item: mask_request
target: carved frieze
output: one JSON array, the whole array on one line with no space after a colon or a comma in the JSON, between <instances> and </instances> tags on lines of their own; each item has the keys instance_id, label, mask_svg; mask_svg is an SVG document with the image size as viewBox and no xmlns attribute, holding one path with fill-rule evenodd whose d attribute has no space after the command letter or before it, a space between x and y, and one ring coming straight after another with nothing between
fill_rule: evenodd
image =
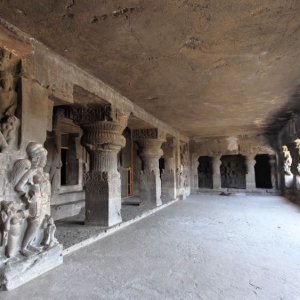
<instances>
[{"instance_id":1,"label":"carved frieze","mask_svg":"<svg viewBox=\"0 0 300 300\"><path fill-rule=\"evenodd\" d=\"M132 138L133 140L148 139L157 139L159 137L158 130L157 128L152 128L148 129L138 129L132 130L131 135L132 133Z\"/></svg>"},{"instance_id":2,"label":"carved frieze","mask_svg":"<svg viewBox=\"0 0 300 300\"><path fill-rule=\"evenodd\" d=\"M126 114L122 113L119 109L114 106L110 104L106 104L108 105L102 105L104 106L99 105L95 107L88 108L84 107L76 108L72 108L69 112L69 117L73 119L74 123L80 125L88 123L92 123L101 121L116 122L118 123L121 122L122 118L127 117Z\"/></svg>"}]
</instances>

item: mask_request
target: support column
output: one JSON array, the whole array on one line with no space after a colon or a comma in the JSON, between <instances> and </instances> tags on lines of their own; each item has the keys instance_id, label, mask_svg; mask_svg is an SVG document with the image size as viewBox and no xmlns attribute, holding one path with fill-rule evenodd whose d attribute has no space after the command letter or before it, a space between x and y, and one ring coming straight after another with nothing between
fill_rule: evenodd
<instances>
[{"instance_id":1,"label":"support column","mask_svg":"<svg viewBox=\"0 0 300 300\"><path fill-rule=\"evenodd\" d=\"M255 169L254 167L256 163L255 156L257 154L250 154L252 155L247 155L245 156L246 160L246 166L247 170L246 175L246 189L248 190L252 190L256 189L255 173Z\"/></svg>"},{"instance_id":2,"label":"support column","mask_svg":"<svg viewBox=\"0 0 300 300\"><path fill-rule=\"evenodd\" d=\"M221 187L221 178L220 167L222 163L221 160L221 156L214 156L212 161L213 177L213 189L220 189Z\"/></svg>"},{"instance_id":3,"label":"support column","mask_svg":"<svg viewBox=\"0 0 300 300\"><path fill-rule=\"evenodd\" d=\"M176 145L176 141L175 138L171 137L172 138L167 138L167 142L163 143L162 150L163 148L164 165L164 169L162 174L161 175L162 197L163 200L174 200L176 197L176 180L175 176L176 164L175 160L174 147Z\"/></svg>"},{"instance_id":4,"label":"support column","mask_svg":"<svg viewBox=\"0 0 300 300\"><path fill-rule=\"evenodd\" d=\"M159 206L162 204L161 199L161 182L159 168L159 158L161 158L163 154L161 147L162 143L166 140L165 134L157 129L142 129L138 130L132 130L132 139L138 144L139 148L138 155L140 156L142 163L142 170L140 178L140 197L141 201L149 201L153 203L157 206Z\"/></svg>"},{"instance_id":5,"label":"support column","mask_svg":"<svg viewBox=\"0 0 300 300\"><path fill-rule=\"evenodd\" d=\"M122 134L127 124L128 115L123 114L116 109L112 109L110 105L105 106L99 106L95 108L83 108L72 110L74 123L80 125L84 132L81 142L86 148L90 156L90 170L86 176L86 217L85 224L88 225L110 227L122 222L121 213L121 181L120 174L117 169L117 155L121 148L125 146L126 141Z\"/></svg>"},{"instance_id":6,"label":"support column","mask_svg":"<svg viewBox=\"0 0 300 300\"><path fill-rule=\"evenodd\" d=\"M274 155L270 155L269 164L270 164L271 172L271 179L272 189L276 190L277 188L278 190L277 177L277 173L276 156Z\"/></svg>"}]
</instances>

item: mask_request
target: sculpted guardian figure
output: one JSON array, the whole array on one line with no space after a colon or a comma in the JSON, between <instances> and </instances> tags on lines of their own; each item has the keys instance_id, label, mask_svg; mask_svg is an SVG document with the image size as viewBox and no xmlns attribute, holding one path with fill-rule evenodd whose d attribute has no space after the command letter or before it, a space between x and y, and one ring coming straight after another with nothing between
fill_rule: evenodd
<instances>
[{"instance_id":1,"label":"sculpted guardian figure","mask_svg":"<svg viewBox=\"0 0 300 300\"><path fill-rule=\"evenodd\" d=\"M16 162L13 172L13 177L11 183L16 191L21 194L21 200L25 203L28 212L27 225L21 245L21 253L25 256L30 256L43 250L41 246L34 244L34 243L45 216L50 213L50 205L51 187L49 179L49 174L44 173L43 169L47 160L47 152L41 144L34 142L28 144L26 149L29 159L23 159Z\"/></svg>"},{"instance_id":2,"label":"sculpted guardian figure","mask_svg":"<svg viewBox=\"0 0 300 300\"><path fill-rule=\"evenodd\" d=\"M284 170L287 176L288 175L293 175L291 171L292 159L291 154L290 156L290 152L287 147L288 146L282 146L283 154L284 166Z\"/></svg>"}]
</instances>

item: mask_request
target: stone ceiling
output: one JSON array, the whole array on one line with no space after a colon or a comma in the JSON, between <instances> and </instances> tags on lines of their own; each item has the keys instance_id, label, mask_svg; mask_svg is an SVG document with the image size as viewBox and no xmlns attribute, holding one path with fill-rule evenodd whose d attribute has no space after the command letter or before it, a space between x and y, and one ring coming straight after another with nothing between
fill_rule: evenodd
<instances>
[{"instance_id":1,"label":"stone ceiling","mask_svg":"<svg viewBox=\"0 0 300 300\"><path fill-rule=\"evenodd\" d=\"M270 133L274 133L286 123L287 119L300 111L298 103L300 96L300 1L294 0L271 1L261 0L203 0L199 1L187 0L130 0L126 1L104 0L69 0L61 1L37 0L25 1L0 1L0 17L41 42L57 53L99 78L145 110L189 137L204 137Z\"/></svg>"}]
</instances>

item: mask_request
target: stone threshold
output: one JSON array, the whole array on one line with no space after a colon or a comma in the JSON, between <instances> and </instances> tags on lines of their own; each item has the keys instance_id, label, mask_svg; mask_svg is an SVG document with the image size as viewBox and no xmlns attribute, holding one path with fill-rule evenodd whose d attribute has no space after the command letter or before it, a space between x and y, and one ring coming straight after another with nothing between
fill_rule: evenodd
<instances>
[{"instance_id":1,"label":"stone threshold","mask_svg":"<svg viewBox=\"0 0 300 300\"><path fill-rule=\"evenodd\" d=\"M121 223L113 227L104 229L100 232L95 235L77 243L63 250L62 255L64 256L69 254L82 248L91 244L112 234L119 230L128 226L143 219L168 206L178 201L178 199L176 199L168 202L159 206L148 211L146 211L132 219Z\"/></svg>"}]
</instances>

